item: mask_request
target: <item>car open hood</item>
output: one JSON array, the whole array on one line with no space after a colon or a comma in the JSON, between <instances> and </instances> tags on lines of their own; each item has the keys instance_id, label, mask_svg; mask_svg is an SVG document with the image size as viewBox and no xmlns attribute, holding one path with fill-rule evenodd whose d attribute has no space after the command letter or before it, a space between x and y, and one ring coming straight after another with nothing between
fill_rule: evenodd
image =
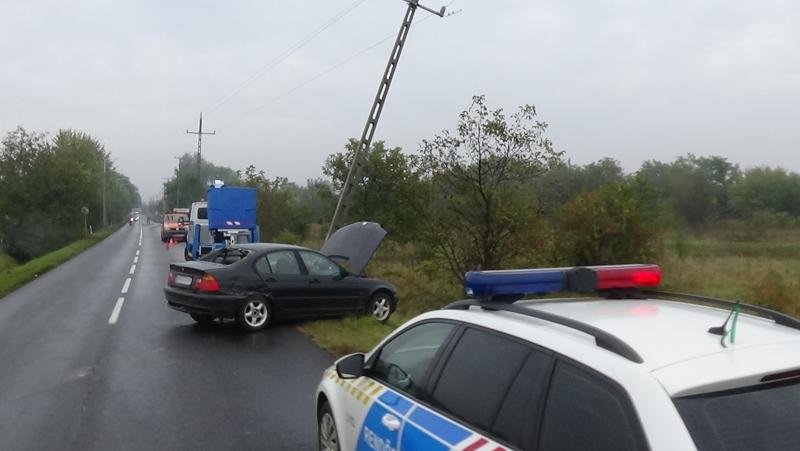
<instances>
[{"instance_id":1,"label":"car open hood","mask_svg":"<svg viewBox=\"0 0 800 451\"><path fill-rule=\"evenodd\" d=\"M342 227L330 236L323 246L320 252L328 257L346 265L353 274L361 274L387 232L377 223L371 222L358 222Z\"/></svg>"}]
</instances>

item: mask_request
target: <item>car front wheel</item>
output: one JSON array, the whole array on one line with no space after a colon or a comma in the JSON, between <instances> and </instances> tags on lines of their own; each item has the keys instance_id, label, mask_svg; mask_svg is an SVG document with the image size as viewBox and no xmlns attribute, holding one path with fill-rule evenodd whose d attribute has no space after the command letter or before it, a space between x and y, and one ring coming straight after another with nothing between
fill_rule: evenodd
<instances>
[{"instance_id":1,"label":"car front wheel","mask_svg":"<svg viewBox=\"0 0 800 451\"><path fill-rule=\"evenodd\" d=\"M248 331L254 331L262 329L268 325L272 318L272 310L268 301L260 298L248 298L242 305L237 315L236 319L239 326Z\"/></svg>"},{"instance_id":2,"label":"car front wheel","mask_svg":"<svg viewBox=\"0 0 800 451\"><path fill-rule=\"evenodd\" d=\"M335 422L329 404L326 402L321 406L318 421L319 447L320 451L340 451L339 440Z\"/></svg>"},{"instance_id":3,"label":"car front wheel","mask_svg":"<svg viewBox=\"0 0 800 451\"><path fill-rule=\"evenodd\" d=\"M381 323L386 322L391 314L393 309L393 300L390 294L382 291L374 294L370 299L368 306L368 313Z\"/></svg>"}]
</instances>

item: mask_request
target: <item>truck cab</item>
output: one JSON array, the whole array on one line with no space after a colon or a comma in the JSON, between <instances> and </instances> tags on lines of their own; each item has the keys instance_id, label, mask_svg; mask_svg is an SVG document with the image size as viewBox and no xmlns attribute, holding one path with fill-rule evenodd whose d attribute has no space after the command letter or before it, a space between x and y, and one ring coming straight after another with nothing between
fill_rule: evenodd
<instances>
[{"instance_id":1,"label":"truck cab","mask_svg":"<svg viewBox=\"0 0 800 451\"><path fill-rule=\"evenodd\" d=\"M211 237L208 231L208 202L202 201L200 202L193 202L190 209L189 218L188 230L186 238L186 246L184 254L186 260L192 260L211 251L211 247L209 243L211 242ZM200 243L208 243L204 246Z\"/></svg>"}]
</instances>

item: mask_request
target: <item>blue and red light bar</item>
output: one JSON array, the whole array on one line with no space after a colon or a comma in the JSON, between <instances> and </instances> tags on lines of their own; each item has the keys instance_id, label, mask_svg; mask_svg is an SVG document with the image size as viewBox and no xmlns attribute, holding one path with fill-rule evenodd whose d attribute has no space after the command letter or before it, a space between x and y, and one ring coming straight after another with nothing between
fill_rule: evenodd
<instances>
[{"instance_id":1,"label":"blue and red light bar","mask_svg":"<svg viewBox=\"0 0 800 451\"><path fill-rule=\"evenodd\" d=\"M634 264L630 265L614 265L560 268L482 271L473 271L465 273L464 286L467 295L476 298L485 298L515 296L521 296L531 294L541 294L564 291L583 292L657 287L661 280L661 271L659 265L649 264Z\"/></svg>"}]
</instances>

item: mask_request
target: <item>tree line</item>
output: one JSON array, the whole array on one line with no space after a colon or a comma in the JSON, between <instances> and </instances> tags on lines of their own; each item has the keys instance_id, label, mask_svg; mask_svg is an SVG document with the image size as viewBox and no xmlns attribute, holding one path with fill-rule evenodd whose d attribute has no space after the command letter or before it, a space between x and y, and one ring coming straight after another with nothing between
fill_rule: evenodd
<instances>
[{"instance_id":1,"label":"tree line","mask_svg":"<svg viewBox=\"0 0 800 451\"><path fill-rule=\"evenodd\" d=\"M677 230L698 230L724 221L753 222L761 226L797 226L800 213L800 175L781 168L760 167L743 170L723 157L686 155L669 162L647 160L638 171L627 174L616 160L606 158L586 165L573 164L546 136L547 124L539 119L534 105L523 105L509 115L501 109L489 109L484 96L476 96L467 110L460 114L455 128L422 141L417 152L410 154L379 140L365 155L350 213L350 220L372 220L384 225L393 241L414 244L423 256L438 260L457 278L470 269L491 269L541 265L613 264L654 259L658 255L664 233ZM253 166L238 172L204 163L205 179L227 177L226 182L256 187L259 192L259 221L264 241L318 241L329 222L358 142L352 138L342 151L329 156L322 167L325 177L299 185L280 177L271 178ZM178 185L188 186L186 171L197 171L197 165L184 164L192 157L186 155L167 186L167 202L177 202ZM195 201L203 196L207 183L196 179Z\"/></svg>"},{"instance_id":2,"label":"tree line","mask_svg":"<svg viewBox=\"0 0 800 451\"><path fill-rule=\"evenodd\" d=\"M103 227L103 193L105 189L106 220L110 224L118 224L127 218L130 210L140 204L138 189L115 168L110 154L100 141L85 133L72 130L61 130L51 139L46 133L34 132L19 127L5 135L0 145L0 250L20 261L26 261L63 246L87 234L87 225L96 230ZM84 207L89 210L86 215L82 211Z\"/></svg>"}]
</instances>

